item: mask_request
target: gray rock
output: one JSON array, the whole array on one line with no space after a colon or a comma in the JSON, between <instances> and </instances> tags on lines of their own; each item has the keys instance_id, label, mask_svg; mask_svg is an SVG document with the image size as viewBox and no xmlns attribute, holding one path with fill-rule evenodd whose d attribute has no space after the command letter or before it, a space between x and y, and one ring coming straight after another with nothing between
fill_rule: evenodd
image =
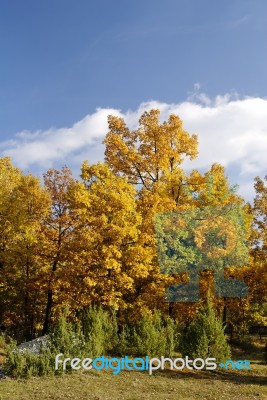
<instances>
[{"instance_id":1,"label":"gray rock","mask_svg":"<svg viewBox=\"0 0 267 400\"><path fill-rule=\"evenodd\" d=\"M26 351L32 354L39 354L42 348L47 348L48 346L48 340L47 336L44 336L37 338L27 342L22 343L16 347L22 353Z\"/></svg>"}]
</instances>

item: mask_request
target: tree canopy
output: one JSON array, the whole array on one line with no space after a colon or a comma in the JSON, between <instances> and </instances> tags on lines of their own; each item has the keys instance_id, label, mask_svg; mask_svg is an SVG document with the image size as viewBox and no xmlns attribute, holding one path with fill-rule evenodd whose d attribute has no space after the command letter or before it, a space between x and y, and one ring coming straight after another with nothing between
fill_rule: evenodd
<instances>
[{"instance_id":1,"label":"tree canopy","mask_svg":"<svg viewBox=\"0 0 267 400\"><path fill-rule=\"evenodd\" d=\"M120 322L137 320L152 313L155 308L182 321L187 321L194 316L208 291L212 294L214 303L220 312L227 307L229 318L237 322L241 314L251 320L264 317L265 307L261 308L261 302L266 302L267 194L266 182L258 177L255 182L256 194L254 206L246 204L229 182L222 165L215 163L205 172L184 170L183 160L196 158L198 153L198 135L185 132L181 119L176 115L170 115L167 122L161 121L159 110L153 109L141 115L137 129L130 130L123 119L110 115L108 119L108 131L104 141L106 147L104 163L90 164L87 160L82 164L80 179L75 179L70 169L63 166L61 170L49 169L44 175L43 183L31 174L25 174L6 157L0 160L0 322L10 331L24 338L33 337L41 332L46 333L64 308L69 307L75 320L76 314L92 305L100 305L117 313ZM244 280L250 291L245 299L237 298L227 299L214 289L213 276L219 261L213 262L219 253L224 267L224 278ZM200 300L173 303L171 309L166 299L166 290L172 286L188 283L193 275L188 272L188 265L197 265ZM242 253L249 249L249 260L240 266L236 257ZM203 210L207 210L202 223L185 224L187 216L194 215L195 221L203 219ZM237 227L238 217L233 211L235 206L242 213L243 228ZM155 222L158 215L169 216L174 219L162 218L160 227ZM245 239L239 247L233 247L237 237ZM178 256L181 269L173 268L173 262ZM228 209L228 219L217 212ZM157 237L158 232L164 233L164 239ZM242 312L235 312L238 303ZM231 253L226 264L226 252ZM209 239L209 229L213 232ZM164 259L164 272L161 264Z\"/></svg>"}]
</instances>

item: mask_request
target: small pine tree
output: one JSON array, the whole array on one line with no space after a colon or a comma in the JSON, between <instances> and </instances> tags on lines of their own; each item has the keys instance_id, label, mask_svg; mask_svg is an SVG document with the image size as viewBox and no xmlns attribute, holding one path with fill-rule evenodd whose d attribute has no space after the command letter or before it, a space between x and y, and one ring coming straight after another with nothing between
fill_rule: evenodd
<instances>
[{"instance_id":1,"label":"small pine tree","mask_svg":"<svg viewBox=\"0 0 267 400\"><path fill-rule=\"evenodd\" d=\"M63 353L66 357L72 355L75 351L80 349L80 344L78 340L79 338L75 337L74 326L71 322L68 321L68 316L69 310L65 309L60 316L59 320L49 335L50 349L54 352L59 353Z\"/></svg>"},{"instance_id":2,"label":"small pine tree","mask_svg":"<svg viewBox=\"0 0 267 400\"><path fill-rule=\"evenodd\" d=\"M162 318L160 311L155 310L153 315L149 317L147 316L140 319L133 327L126 326L119 336L119 345L129 354L137 356L143 356L148 355L152 357L165 356L172 356L175 346L176 340L178 337L174 321L170 318Z\"/></svg>"},{"instance_id":3,"label":"small pine tree","mask_svg":"<svg viewBox=\"0 0 267 400\"><path fill-rule=\"evenodd\" d=\"M82 322L83 332L85 340L85 354L90 354L90 356L96 357L101 356L112 350L116 347L118 338L117 337L117 323L115 313L110 313L106 311L101 307L91 307L82 315Z\"/></svg>"},{"instance_id":4,"label":"small pine tree","mask_svg":"<svg viewBox=\"0 0 267 400\"><path fill-rule=\"evenodd\" d=\"M200 310L198 315L184 332L181 343L182 351L183 356L188 356L194 358L200 357L204 359L208 357L213 357L219 362L224 362L231 357L230 347L227 342L227 339L224 333L224 329L221 321L216 316L210 300L208 299L206 305Z\"/></svg>"}]
</instances>

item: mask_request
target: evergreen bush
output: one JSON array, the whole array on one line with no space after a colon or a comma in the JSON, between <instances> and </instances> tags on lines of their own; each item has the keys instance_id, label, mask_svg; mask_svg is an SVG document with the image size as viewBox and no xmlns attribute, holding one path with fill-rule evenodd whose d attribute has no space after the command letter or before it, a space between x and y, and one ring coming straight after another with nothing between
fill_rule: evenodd
<instances>
[{"instance_id":1,"label":"evergreen bush","mask_svg":"<svg viewBox=\"0 0 267 400\"><path fill-rule=\"evenodd\" d=\"M154 357L161 356L171 356L174 352L176 343L177 345L178 335L174 321L170 318L163 318L159 311L155 311L152 317L145 316L133 326L125 326L119 336L118 348L117 352L121 355L129 354L136 356L146 356L146 355Z\"/></svg>"},{"instance_id":2,"label":"evergreen bush","mask_svg":"<svg viewBox=\"0 0 267 400\"><path fill-rule=\"evenodd\" d=\"M82 326L82 331L84 339L84 351L92 357L100 356L107 353L111 351L116 347L118 338L117 335L117 325L116 318L114 313L110 314L101 307L91 307L86 311L84 312L81 318Z\"/></svg>"},{"instance_id":3,"label":"evergreen bush","mask_svg":"<svg viewBox=\"0 0 267 400\"><path fill-rule=\"evenodd\" d=\"M216 358L217 362L224 362L231 357L230 347L227 342L227 339L224 333L224 328L221 321L216 317L215 312L209 299L206 304L199 312L197 316L183 332L181 343L181 349L183 356L188 356L191 358L197 358L199 357L204 359L208 357Z\"/></svg>"},{"instance_id":4,"label":"evergreen bush","mask_svg":"<svg viewBox=\"0 0 267 400\"><path fill-rule=\"evenodd\" d=\"M82 313L76 323L68 321L68 310L64 311L56 324L44 341L45 345L41 346L37 351L26 349L19 349L13 341L9 346L7 352L7 357L6 368L10 374L16 377L23 377L38 376L63 373L62 367L55 371L55 358L57 354L62 353L62 358L95 358L103 355L114 354L122 356L131 355L140 357L148 355L153 357L162 356L172 356L177 345L179 337L177 326L171 318L163 318L158 310L150 317L145 317L132 326L125 325L119 335L115 313L111 314L100 307L91 307ZM71 372L70 363L67 363L67 372Z\"/></svg>"}]
</instances>

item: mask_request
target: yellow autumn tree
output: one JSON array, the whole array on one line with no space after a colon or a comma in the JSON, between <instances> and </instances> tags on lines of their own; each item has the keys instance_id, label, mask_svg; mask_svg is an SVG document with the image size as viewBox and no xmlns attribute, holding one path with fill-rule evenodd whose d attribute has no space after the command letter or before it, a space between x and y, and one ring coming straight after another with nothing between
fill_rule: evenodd
<instances>
[{"instance_id":1,"label":"yellow autumn tree","mask_svg":"<svg viewBox=\"0 0 267 400\"><path fill-rule=\"evenodd\" d=\"M105 160L115 174L126 176L130 182L140 188L137 194L138 209L142 216L140 244L144 248L149 248L151 252L151 262L147 267L149 273L138 282L139 291L138 301L151 308L155 306L166 308L164 301L165 288L175 283L186 282L187 274L168 276L164 276L159 272L158 259L153 219L157 213L170 212L206 206L218 206L224 204L240 204L244 201L235 194L234 188L230 186L224 172L224 168L218 164L214 164L209 171L203 174L196 170L188 174L182 169L182 163L186 157L193 159L197 156L197 135L191 135L183 129L182 119L175 115L170 115L168 121L160 123L160 110L152 110L143 114L139 121L139 127L135 130L130 130L123 119L113 116L108 117L109 131L104 141L106 147ZM175 304L177 314L189 315L194 305ZM206 293L209 283L209 277L207 273L202 285L202 292Z\"/></svg>"},{"instance_id":2,"label":"yellow autumn tree","mask_svg":"<svg viewBox=\"0 0 267 400\"><path fill-rule=\"evenodd\" d=\"M1 301L3 324L8 326L15 327L20 336L29 339L35 334L38 323L40 323L40 316L42 309L42 293L40 293L38 284L40 276L40 266L38 263L38 241L42 217L48 212L49 206L49 199L46 192L41 186L39 179L29 174L24 176L19 169L13 167L9 159L1 159L1 190L3 194L1 206L2 243L0 279L3 285L0 295L3 297Z\"/></svg>"},{"instance_id":3,"label":"yellow autumn tree","mask_svg":"<svg viewBox=\"0 0 267 400\"><path fill-rule=\"evenodd\" d=\"M254 201L253 213L254 217L254 229L251 238L251 256L250 263L245 274L245 278L247 281L250 288L250 306L247 311L250 316L251 322L255 325L263 325L267 326L267 175L265 178L255 177L255 186L256 195Z\"/></svg>"},{"instance_id":4,"label":"yellow autumn tree","mask_svg":"<svg viewBox=\"0 0 267 400\"><path fill-rule=\"evenodd\" d=\"M70 267L71 259L75 257L76 251L73 237L74 238L76 231L79 227L79 222L72 212L72 203L70 194L77 182L72 176L71 170L65 166L60 170L50 169L44 176L44 186L50 198L51 204L49 212L42 221L42 227L39 240L40 247L40 251L39 255L43 273L43 278L40 284L42 288L46 293L46 298L44 308L43 334L48 332L52 319L56 312L59 312L61 308L67 305L66 299L68 298L68 284L66 287L66 276Z\"/></svg>"},{"instance_id":5,"label":"yellow autumn tree","mask_svg":"<svg viewBox=\"0 0 267 400\"><path fill-rule=\"evenodd\" d=\"M80 243L84 243L85 255L86 259L83 263L83 284L85 289L84 296L92 304L100 304L118 310L124 310L132 307L130 299L134 295L136 278L147 274L146 263L149 263L149 255L143 247L139 245L138 238L140 234L141 216L137 210L136 201L136 190L133 185L128 182L127 178L116 175L111 171L107 164L99 163L93 166L84 161L82 168L82 176L84 187L76 192L77 211L83 221L83 228L81 234Z\"/></svg>"}]
</instances>

